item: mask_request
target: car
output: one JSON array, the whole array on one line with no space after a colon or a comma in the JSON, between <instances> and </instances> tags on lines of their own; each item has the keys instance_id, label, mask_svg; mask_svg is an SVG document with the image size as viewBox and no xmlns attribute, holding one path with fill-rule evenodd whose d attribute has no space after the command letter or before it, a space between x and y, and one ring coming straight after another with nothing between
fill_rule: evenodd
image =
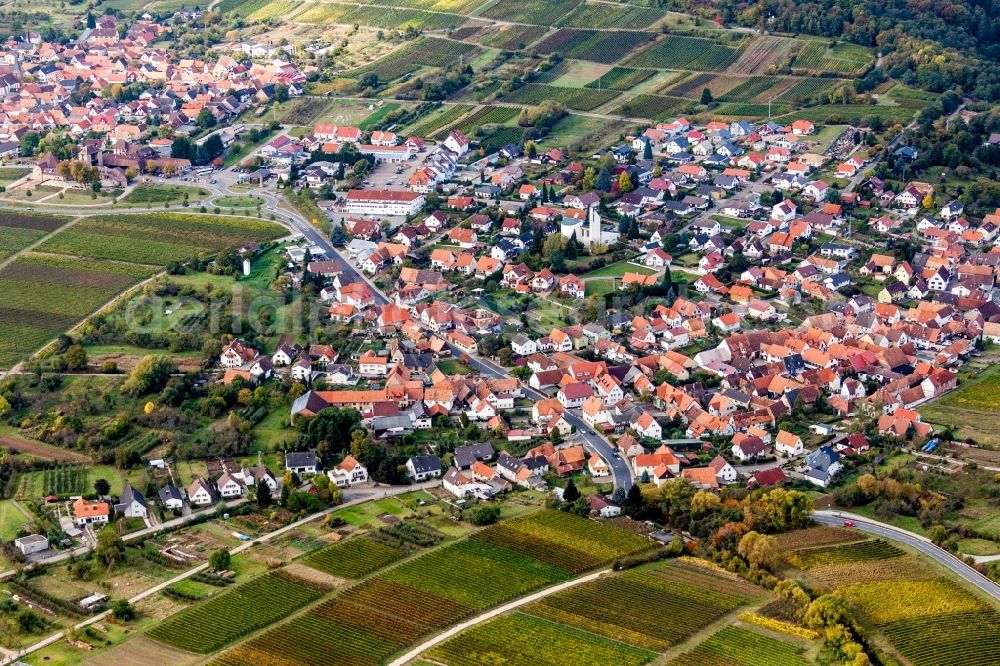
<instances>
[{"instance_id":1,"label":"car","mask_svg":"<svg viewBox=\"0 0 1000 666\"><path fill-rule=\"evenodd\" d=\"M848 520L844 520L843 522L843 526L846 527L856 527L856 525L854 521Z\"/></svg>"}]
</instances>

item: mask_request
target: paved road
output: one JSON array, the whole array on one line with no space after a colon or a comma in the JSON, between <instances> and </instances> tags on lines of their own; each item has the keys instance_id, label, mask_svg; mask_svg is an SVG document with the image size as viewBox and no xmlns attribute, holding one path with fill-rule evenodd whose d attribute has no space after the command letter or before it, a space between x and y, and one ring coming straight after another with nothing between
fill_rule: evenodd
<instances>
[{"instance_id":1,"label":"paved road","mask_svg":"<svg viewBox=\"0 0 1000 666\"><path fill-rule=\"evenodd\" d=\"M331 507L305 517L288 525L249 541L244 542L230 550L231 554L236 554L248 549L258 543L265 542L337 510L366 502L374 499L408 493L417 490L432 488L440 484L440 479L418 484L403 486L384 486L344 491L344 502L336 507ZM208 564L204 563L131 597L128 601L133 604L157 593L169 586L206 569ZM61 631L47 637L35 644L16 652L11 652L1 661L0 665L11 664L16 658L24 656L59 641L66 635ZM79 629L104 619L111 611L104 611L77 624L74 628Z\"/></svg>"},{"instance_id":2,"label":"paved road","mask_svg":"<svg viewBox=\"0 0 1000 666\"><path fill-rule=\"evenodd\" d=\"M966 581L974 585L995 599L1000 601L1000 586L947 551L934 544L928 539L914 533L868 519L852 513L835 511L817 511L813 517L817 522L828 525L842 525L845 518L855 522L856 529L902 543L909 545L935 560Z\"/></svg>"}]
</instances>

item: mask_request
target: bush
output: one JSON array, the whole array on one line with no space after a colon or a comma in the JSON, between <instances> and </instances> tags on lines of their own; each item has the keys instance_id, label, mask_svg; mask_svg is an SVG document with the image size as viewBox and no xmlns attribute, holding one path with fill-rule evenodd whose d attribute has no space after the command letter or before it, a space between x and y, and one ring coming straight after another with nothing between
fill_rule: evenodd
<instances>
[{"instance_id":1,"label":"bush","mask_svg":"<svg viewBox=\"0 0 1000 666\"><path fill-rule=\"evenodd\" d=\"M464 519L476 526L484 526L496 523L500 515L500 507L492 505L476 505L465 510L462 515Z\"/></svg>"}]
</instances>

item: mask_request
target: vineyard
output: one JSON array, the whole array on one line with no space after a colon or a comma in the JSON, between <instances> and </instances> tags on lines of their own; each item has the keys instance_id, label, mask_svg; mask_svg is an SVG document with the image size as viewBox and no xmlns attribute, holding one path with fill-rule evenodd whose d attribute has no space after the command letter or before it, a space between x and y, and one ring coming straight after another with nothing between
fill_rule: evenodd
<instances>
[{"instance_id":1,"label":"vineyard","mask_svg":"<svg viewBox=\"0 0 1000 666\"><path fill-rule=\"evenodd\" d=\"M873 60L871 51L863 46L842 42L832 46L820 41L807 41L800 48L792 63L792 68L820 72L830 72L846 74L853 74L859 72Z\"/></svg>"},{"instance_id":2,"label":"vineyard","mask_svg":"<svg viewBox=\"0 0 1000 666\"><path fill-rule=\"evenodd\" d=\"M305 23L322 24L330 24L341 23L344 16L353 11L357 7L353 5L336 4L327 2L311 3L308 8L297 16L294 21Z\"/></svg>"},{"instance_id":3,"label":"vineyard","mask_svg":"<svg viewBox=\"0 0 1000 666\"><path fill-rule=\"evenodd\" d=\"M766 73L772 65L779 65L786 60L791 47L795 43L792 39L770 36L762 36L754 39L742 49L739 59L729 67L728 71L735 74L753 75Z\"/></svg>"},{"instance_id":4,"label":"vineyard","mask_svg":"<svg viewBox=\"0 0 1000 666\"><path fill-rule=\"evenodd\" d=\"M411 126L407 129L407 133L421 137L428 137L437 131L452 124L467 113L472 110L473 106L457 104L445 107L440 113L434 114L427 118L423 119L416 124Z\"/></svg>"},{"instance_id":5,"label":"vineyard","mask_svg":"<svg viewBox=\"0 0 1000 666\"><path fill-rule=\"evenodd\" d=\"M626 91L648 79L654 75L655 71L647 69L638 69L623 67L614 67L597 79L586 84L585 88L602 89L608 89Z\"/></svg>"},{"instance_id":6,"label":"vineyard","mask_svg":"<svg viewBox=\"0 0 1000 666\"><path fill-rule=\"evenodd\" d=\"M481 140L482 147L487 151L496 150L504 146L511 144L520 145L524 137L524 129L512 126L503 126L497 128L489 134L489 136Z\"/></svg>"},{"instance_id":7,"label":"vineyard","mask_svg":"<svg viewBox=\"0 0 1000 666\"><path fill-rule=\"evenodd\" d=\"M249 14L241 13L248 21L255 22L260 22L280 17L287 17L293 14L302 4L299 0L272 0Z\"/></svg>"},{"instance_id":8,"label":"vineyard","mask_svg":"<svg viewBox=\"0 0 1000 666\"><path fill-rule=\"evenodd\" d=\"M253 240L273 239L283 235L284 230L275 224L255 219L197 215L164 212L135 215L103 215L85 218L71 228L52 237L39 247L39 251L53 253L154 265L163 265L172 261L185 260L201 254L238 246Z\"/></svg>"},{"instance_id":9,"label":"vineyard","mask_svg":"<svg viewBox=\"0 0 1000 666\"><path fill-rule=\"evenodd\" d=\"M382 5L391 5L408 7L416 9L420 9L459 14L466 14L470 13L482 3L478 0L370 0L365 4Z\"/></svg>"},{"instance_id":10,"label":"vineyard","mask_svg":"<svg viewBox=\"0 0 1000 666\"><path fill-rule=\"evenodd\" d=\"M467 58L479 52L477 47L459 42L430 38L422 38L368 65L351 71L349 76L358 77L367 74L376 74L382 83L391 82L417 69L422 65L437 67L445 67L453 64L457 65L462 58Z\"/></svg>"},{"instance_id":11,"label":"vineyard","mask_svg":"<svg viewBox=\"0 0 1000 666\"><path fill-rule=\"evenodd\" d=\"M525 608L524 612L550 621L564 624L637 647L658 652L662 652L761 594L758 589L678 564L672 564L605 577L547 597Z\"/></svg>"},{"instance_id":12,"label":"vineyard","mask_svg":"<svg viewBox=\"0 0 1000 666\"><path fill-rule=\"evenodd\" d=\"M751 100L764 93L771 91L782 79L772 76L758 76L747 79L718 98L719 102L743 102Z\"/></svg>"},{"instance_id":13,"label":"vineyard","mask_svg":"<svg viewBox=\"0 0 1000 666\"><path fill-rule=\"evenodd\" d=\"M649 118L655 120L661 120L676 113L680 109L689 104L689 100L650 94L639 94L615 110L614 113L629 117Z\"/></svg>"},{"instance_id":14,"label":"vineyard","mask_svg":"<svg viewBox=\"0 0 1000 666\"><path fill-rule=\"evenodd\" d=\"M802 656L803 649L793 644L783 642L752 631L735 627L725 627L692 650L670 662L670 666L706 666L710 665L743 666L805 666L811 663Z\"/></svg>"},{"instance_id":15,"label":"vineyard","mask_svg":"<svg viewBox=\"0 0 1000 666\"><path fill-rule=\"evenodd\" d=\"M488 33L478 40L484 45L505 50L518 50L530 44L545 34L546 28L538 26L524 25L503 25L496 31Z\"/></svg>"},{"instance_id":16,"label":"vineyard","mask_svg":"<svg viewBox=\"0 0 1000 666\"><path fill-rule=\"evenodd\" d=\"M501 663L507 666L575 666L579 664L612 664L625 666L646 664L656 656L652 653L562 625L519 614L498 618L471 628L430 651L427 655L435 661L452 666L480 666L487 663Z\"/></svg>"},{"instance_id":17,"label":"vineyard","mask_svg":"<svg viewBox=\"0 0 1000 666\"><path fill-rule=\"evenodd\" d=\"M549 0L543 3L532 0L499 0L499 2L493 5L482 13L482 17L515 23L523 23L544 26L551 26L556 24L560 18L567 14L577 6L580 0Z\"/></svg>"},{"instance_id":18,"label":"vineyard","mask_svg":"<svg viewBox=\"0 0 1000 666\"><path fill-rule=\"evenodd\" d=\"M471 135L478 129L487 125L501 125L509 122L520 115L521 109L509 107L485 106L478 109L473 113L465 117L454 127L441 130L441 133L456 129L467 135Z\"/></svg>"},{"instance_id":19,"label":"vineyard","mask_svg":"<svg viewBox=\"0 0 1000 666\"><path fill-rule=\"evenodd\" d=\"M25 214L3 211L0 215L0 261L28 247L67 222L69 218Z\"/></svg>"},{"instance_id":20,"label":"vineyard","mask_svg":"<svg viewBox=\"0 0 1000 666\"><path fill-rule=\"evenodd\" d=\"M585 3L578 6L560 20L558 25L562 26L587 28L598 26L605 28L636 29L645 28L659 21L664 15L663 10L650 7L638 7L633 5L593 4Z\"/></svg>"},{"instance_id":21,"label":"vineyard","mask_svg":"<svg viewBox=\"0 0 1000 666\"><path fill-rule=\"evenodd\" d=\"M577 59L605 63L615 63L652 36L648 33L625 31L605 31L566 29L560 29L537 44L535 48L541 53L557 52L565 58Z\"/></svg>"},{"instance_id":22,"label":"vineyard","mask_svg":"<svg viewBox=\"0 0 1000 666\"><path fill-rule=\"evenodd\" d=\"M316 583L302 580L276 570L211 598L207 602L187 609L154 626L148 634L151 638L178 648L201 654L207 654L283 618L321 596L327 590Z\"/></svg>"},{"instance_id":23,"label":"vineyard","mask_svg":"<svg viewBox=\"0 0 1000 666\"><path fill-rule=\"evenodd\" d=\"M671 35L631 58L628 64L632 66L667 69L721 70L735 60L739 53L738 49L718 43L710 39Z\"/></svg>"},{"instance_id":24,"label":"vineyard","mask_svg":"<svg viewBox=\"0 0 1000 666\"><path fill-rule=\"evenodd\" d=\"M339 577L351 579L359 579L406 556L409 552L363 537L359 537L330 545L311 554L302 560L302 563L328 574Z\"/></svg>"},{"instance_id":25,"label":"vineyard","mask_svg":"<svg viewBox=\"0 0 1000 666\"><path fill-rule=\"evenodd\" d=\"M816 100L825 94L835 85L843 82L836 80L821 78L806 78L799 80L780 94L776 101L796 102L808 100Z\"/></svg>"},{"instance_id":26,"label":"vineyard","mask_svg":"<svg viewBox=\"0 0 1000 666\"><path fill-rule=\"evenodd\" d=\"M53 257L27 254L0 270L0 289L5 290L5 297L0 306L0 367L8 367L27 354L35 351L113 298L117 294L139 280L152 275L155 269L121 263L104 262L72 257Z\"/></svg>"},{"instance_id":27,"label":"vineyard","mask_svg":"<svg viewBox=\"0 0 1000 666\"><path fill-rule=\"evenodd\" d=\"M858 562L866 562L891 559L905 555L904 551L886 541L879 539L874 539L851 544L823 546L794 551L785 555L785 560L795 568L805 570L820 566Z\"/></svg>"},{"instance_id":28,"label":"vineyard","mask_svg":"<svg viewBox=\"0 0 1000 666\"><path fill-rule=\"evenodd\" d=\"M582 564L579 553L565 545L576 537L585 549L599 552L598 556L590 555L588 560L600 564L650 546L647 540L624 530L553 511L544 511L487 528L470 538L421 554L369 579L288 622L228 652L212 663L219 666L254 663L260 666L343 665L375 665L426 634L443 629L479 611L553 583L564 581L574 577L570 570L494 544L478 537L485 535L524 550L545 551L546 560L570 560ZM384 530L388 534L409 539L415 537ZM528 534L535 540L529 549L524 538Z\"/></svg>"},{"instance_id":29,"label":"vineyard","mask_svg":"<svg viewBox=\"0 0 1000 666\"><path fill-rule=\"evenodd\" d=\"M855 541L863 537L861 533L848 529L823 525L784 533L776 536L779 550L784 551L811 546L819 546L850 541Z\"/></svg>"},{"instance_id":30,"label":"vineyard","mask_svg":"<svg viewBox=\"0 0 1000 666\"><path fill-rule=\"evenodd\" d=\"M844 596L857 607L914 666L956 666L970 664L974 666L1000 663L1000 646L994 639L1000 624L1000 613L980 598L949 579L943 578L925 562L879 539L832 545L838 535L829 528L813 528L810 534L784 536L785 546L808 543L813 536L816 544L828 541L829 545L786 552L785 559L805 569L808 576Z\"/></svg>"},{"instance_id":31,"label":"vineyard","mask_svg":"<svg viewBox=\"0 0 1000 666\"><path fill-rule=\"evenodd\" d=\"M529 105L537 105L547 100L551 100L562 104L571 109L583 111L591 111L605 104L619 95L619 91L607 90L597 90L581 88L567 88L541 84L529 83L509 93L505 100L514 103Z\"/></svg>"},{"instance_id":32,"label":"vineyard","mask_svg":"<svg viewBox=\"0 0 1000 666\"><path fill-rule=\"evenodd\" d=\"M340 21L346 24L356 24L379 28L402 29L411 26L417 29L430 30L438 30L456 27L466 21L465 17L458 15L392 7L359 6L358 8L341 17Z\"/></svg>"},{"instance_id":33,"label":"vineyard","mask_svg":"<svg viewBox=\"0 0 1000 666\"><path fill-rule=\"evenodd\" d=\"M330 101L324 98L310 97L298 97L290 100L284 105L279 121L283 124L310 126L330 107Z\"/></svg>"}]
</instances>

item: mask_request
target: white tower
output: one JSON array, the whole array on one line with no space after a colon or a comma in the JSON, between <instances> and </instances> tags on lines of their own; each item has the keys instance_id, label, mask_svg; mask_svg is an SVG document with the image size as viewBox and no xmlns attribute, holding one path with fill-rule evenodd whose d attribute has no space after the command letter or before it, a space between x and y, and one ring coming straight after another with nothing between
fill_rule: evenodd
<instances>
[{"instance_id":1,"label":"white tower","mask_svg":"<svg viewBox=\"0 0 1000 666\"><path fill-rule=\"evenodd\" d=\"M588 209L588 217L589 231L588 246L592 246L602 241L601 223L601 219L594 206L590 206Z\"/></svg>"}]
</instances>

